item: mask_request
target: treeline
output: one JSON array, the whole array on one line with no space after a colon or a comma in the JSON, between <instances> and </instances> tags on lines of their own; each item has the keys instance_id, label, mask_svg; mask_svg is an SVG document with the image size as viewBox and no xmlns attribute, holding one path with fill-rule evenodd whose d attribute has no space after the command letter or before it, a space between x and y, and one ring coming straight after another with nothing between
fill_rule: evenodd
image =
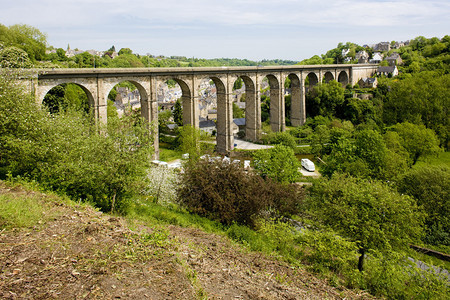
<instances>
[{"instance_id":1,"label":"treeline","mask_svg":"<svg viewBox=\"0 0 450 300\"><path fill-rule=\"evenodd\" d=\"M95 56L87 52L82 53L70 58L66 58L64 49L57 49L57 53L47 55L47 60L56 65L61 67L80 68L121 68L166 67L208 67L231 66L246 66L269 65L286 65L295 64L295 61L274 60L252 61L245 59L239 59L235 58L231 59L226 58L206 59L179 57L169 57L133 54L131 49L123 48L118 53L117 57L112 58L107 54L101 57Z\"/></svg>"}]
</instances>

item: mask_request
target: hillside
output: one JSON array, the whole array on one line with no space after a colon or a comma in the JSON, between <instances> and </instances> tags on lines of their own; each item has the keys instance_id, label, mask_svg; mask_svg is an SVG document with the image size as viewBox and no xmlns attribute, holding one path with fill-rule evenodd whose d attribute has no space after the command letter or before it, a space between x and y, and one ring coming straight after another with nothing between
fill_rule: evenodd
<instances>
[{"instance_id":1,"label":"hillside","mask_svg":"<svg viewBox=\"0 0 450 300\"><path fill-rule=\"evenodd\" d=\"M0 292L0 299L30 298L35 299L104 299L277 299L364 299L373 298L366 294L358 294L349 290L342 290L329 286L326 281L317 278L305 271L257 253L251 253L232 243L224 237L207 233L197 229L172 226L152 228L122 218L101 213L86 204L82 206L63 200L56 196L32 191L19 186L14 187L0 182ZM21 224L20 217L25 217L28 223L19 228L10 224ZM8 214L7 210L13 202L17 215ZM20 211L21 203L24 209Z\"/></svg>"}]
</instances>

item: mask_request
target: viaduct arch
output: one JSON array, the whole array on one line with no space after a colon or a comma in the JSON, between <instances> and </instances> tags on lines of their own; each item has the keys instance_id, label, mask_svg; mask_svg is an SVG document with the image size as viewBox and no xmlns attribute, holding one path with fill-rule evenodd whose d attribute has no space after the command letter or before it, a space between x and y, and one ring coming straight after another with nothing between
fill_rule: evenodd
<instances>
[{"instance_id":1,"label":"viaduct arch","mask_svg":"<svg viewBox=\"0 0 450 300\"><path fill-rule=\"evenodd\" d=\"M234 146L234 139L231 128L232 123L233 85L238 78L242 79L246 88L246 126L245 133L248 140L256 141L260 138L261 130L261 113L260 92L263 79L267 77L270 87L270 119L272 131L285 131L285 109L284 98L286 77L291 81L291 121L293 126L301 126L306 120L305 97L307 90L320 82L328 82L335 79L344 86L348 84L354 85L360 78L372 76L376 71L378 65L358 65L343 64L339 65L320 65L308 66L304 65L284 66L226 67L204 68L150 68L128 69L52 69L34 70L33 78L30 85L36 97L36 101L42 102L46 94L54 87L64 83L73 83L81 87L85 92L93 109L96 122L107 122L107 96L116 84L125 81L133 83L139 91L141 98L141 112L143 117L150 122L157 122L158 116L157 89L158 85L170 79L174 80L180 85L182 92L181 100L183 107L183 123L199 128L199 87L202 80L206 78L211 80L215 83L217 91L217 150L222 153L232 150ZM155 153L159 153L158 142L155 138ZM309 85L304 84L308 77Z\"/></svg>"}]
</instances>

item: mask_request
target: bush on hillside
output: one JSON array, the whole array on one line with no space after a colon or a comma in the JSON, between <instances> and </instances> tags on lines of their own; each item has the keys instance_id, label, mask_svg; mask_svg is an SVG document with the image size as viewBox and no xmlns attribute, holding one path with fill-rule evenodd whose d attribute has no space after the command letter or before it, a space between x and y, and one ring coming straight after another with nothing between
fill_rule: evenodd
<instances>
[{"instance_id":1,"label":"bush on hillside","mask_svg":"<svg viewBox=\"0 0 450 300\"><path fill-rule=\"evenodd\" d=\"M233 163L219 162L210 162L206 160L201 160L196 164L189 164L181 178L181 183L178 192L178 202L192 212L218 221L224 224L229 225L235 222L241 224L253 226L256 218L263 215L268 216L278 216L292 214L299 210L299 204L303 197L303 191L296 186L277 183L271 180L265 180L253 172L247 172L240 166Z\"/></svg>"},{"instance_id":2,"label":"bush on hillside","mask_svg":"<svg viewBox=\"0 0 450 300\"><path fill-rule=\"evenodd\" d=\"M450 168L444 165L440 166L425 166L412 169L406 173L399 181L399 191L414 197L417 201L418 205L422 206L427 214L425 220L426 230L426 234L424 238L425 242L436 245L443 245L450 246Z\"/></svg>"},{"instance_id":3,"label":"bush on hillside","mask_svg":"<svg viewBox=\"0 0 450 300\"><path fill-rule=\"evenodd\" d=\"M91 202L105 211L125 210L130 196L142 190L146 179L146 171L149 164L152 145L152 140L147 125L141 120L129 115L121 119L109 117L107 128L99 128L93 124L89 116L80 111L70 109L54 115L42 108L16 84L17 79L9 77L0 77L0 178L20 176L36 181L46 188L66 194L75 200ZM98 134L103 132L108 134Z\"/></svg>"}]
</instances>

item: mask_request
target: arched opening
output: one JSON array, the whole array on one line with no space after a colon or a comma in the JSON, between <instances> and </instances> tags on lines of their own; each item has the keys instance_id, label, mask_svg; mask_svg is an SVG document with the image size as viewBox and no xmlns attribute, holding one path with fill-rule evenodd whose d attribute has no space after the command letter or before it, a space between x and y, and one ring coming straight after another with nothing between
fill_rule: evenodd
<instances>
[{"instance_id":1,"label":"arched opening","mask_svg":"<svg viewBox=\"0 0 450 300\"><path fill-rule=\"evenodd\" d=\"M234 136L242 139L245 138L246 132L245 128L246 124L246 86L244 81L240 76L233 82L232 95L233 104L232 111L233 122L232 125L232 132Z\"/></svg>"},{"instance_id":2,"label":"arched opening","mask_svg":"<svg viewBox=\"0 0 450 300\"><path fill-rule=\"evenodd\" d=\"M214 82L211 78L204 78L200 83L198 88L199 106L199 127L205 132L214 136L216 135L217 131L215 124L217 120L218 111L217 102L217 90L216 86Z\"/></svg>"},{"instance_id":3,"label":"arched opening","mask_svg":"<svg viewBox=\"0 0 450 300\"><path fill-rule=\"evenodd\" d=\"M44 98L42 103L45 108L51 113L57 113L68 110L72 109L84 112L84 113L89 114L91 109L94 105L94 100L90 92L84 87L80 85L72 83L64 83L56 86L49 90L46 94Z\"/></svg>"},{"instance_id":4,"label":"arched opening","mask_svg":"<svg viewBox=\"0 0 450 300\"><path fill-rule=\"evenodd\" d=\"M261 108L259 100L256 96L256 86L253 79L245 75L237 77L237 78L233 84L233 120L234 134L236 137L236 131L239 138L244 138L251 141L257 141L260 139L261 123Z\"/></svg>"},{"instance_id":5,"label":"arched opening","mask_svg":"<svg viewBox=\"0 0 450 300\"><path fill-rule=\"evenodd\" d=\"M260 95L261 115L261 119L260 120L263 125L269 125L270 123L270 88L269 81L267 77L264 77L260 84Z\"/></svg>"},{"instance_id":6,"label":"arched opening","mask_svg":"<svg viewBox=\"0 0 450 300\"><path fill-rule=\"evenodd\" d=\"M109 119L113 117L121 117L125 115L141 115L141 93L138 88L138 84L130 81L122 81L114 86L113 89L109 92L107 102L107 118Z\"/></svg>"},{"instance_id":7,"label":"arched opening","mask_svg":"<svg viewBox=\"0 0 450 300\"><path fill-rule=\"evenodd\" d=\"M349 85L349 79L348 75L346 71L341 71L339 74L338 78L338 82L340 82L344 88L348 83Z\"/></svg>"},{"instance_id":8,"label":"arched opening","mask_svg":"<svg viewBox=\"0 0 450 300\"><path fill-rule=\"evenodd\" d=\"M318 85L319 81L317 76L315 73L311 72L306 76L305 83L305 118L308 117L313 117L320 113L318 111L318 106L316 102L316 96L315 91L314 87Z\"/></svg>"},{"instance_id":9,"label":"arched opening","mask_svg":"<svg viewBox=\"0 0 450 300\"><path fill-rule=\"evenodd\" d=\"M306 77L305 81L305 85L306 93L315 86L319 83L319 81L318 77L315 73L311 72Z\"/></svg>"},{"instance_id":10,"label":"arched opening","mask_svg":"<svg viewBox=\"0 0 450 300\"><path fill-rule=\"evenodd\" d=\"M274 132L283 131L285 128L284 104L284 100L281 94L281 88L280 83L277 77L273 75L269 74L262 80L261 85L261 122L266 124L270 124L270 130Z\"/></svg>"},{"instance_id":11,"label":"arched opening","mask_svg":"<svg viewBox=\"0 0 450 300\"><path fill-rule=\"evenodd\" d=\"M301 89L301 82L299 77L295 74L289 74L285 82L285 88L286 92L284 97L285 105L285 120L287 126L301 126L304 122L304 105L302 100Z\"/></svg>"},{"instance_id":12,"label":"arched opening","mask_svg":"<svg viewBox=\"0 0 450 300\"><path fill-rule=\"evenodd\" d=\"M172 132L177 127L183 125L183 115L182 102L181 98L183 93L181 87L176 80L170 79L165 81L158 84L156 94L158 105L158 117L159 133L167 134Z\"/></svg>"},{"instance_id":13,"label":"arched opening","mask_svg":"<svg viewBox=\"0 0 450 300\"><path fill-rule=\"evenodd\" d=\"M326 72L324 75L323 81L326 83L328 83L333 80L334 80L334 77L332 73L330 72Z\"/></svg>"},{"instance_id":14,"label":"arched opening","mask_svg":"<svg viewBox=\"0 0 450 300\"><path fill-rule=\"evenodd\" d=\"M149 122L155 120L158 116L152 112L157 109L149 106L151 105L148 100L148 94L142 84L137 81L131 80L124 80L114 85L114 86L110 91L106 100L106 115L104 109L99 108L99 119L106 118L107 130L120 130L120 122L116 122L120 119L126 120L126 123L135 125L144 123L143 122L142 118ZM157 133L156 129L151 133L155 138L154 142L155 150L155 156L158 156L159 150L158 146Z\"/></svg>"},{"instance_id":15,"label":"arched opening","mask_svg":"<svg viewBox=\"0 0 450 300\"><path fill-rule=\"evenodd\" d=\"M216 121L211 120L212 116L207 118L207 125L210 129L214 126L213 123L215 123L216 131L216 151L219 153L226 153L233 148L234 142L234 138L232 132L232 101L228 103L227 98L226 89L225 85L220 78L216 77L210 77L208 83L211 88L211 95L205 95L205 101L210 101L214 104L214 97L216 100ZM200 86L200 91L202 94L202 86ZM206 83L204 86L207 87Z\"/></svg>"}]
</instances>

